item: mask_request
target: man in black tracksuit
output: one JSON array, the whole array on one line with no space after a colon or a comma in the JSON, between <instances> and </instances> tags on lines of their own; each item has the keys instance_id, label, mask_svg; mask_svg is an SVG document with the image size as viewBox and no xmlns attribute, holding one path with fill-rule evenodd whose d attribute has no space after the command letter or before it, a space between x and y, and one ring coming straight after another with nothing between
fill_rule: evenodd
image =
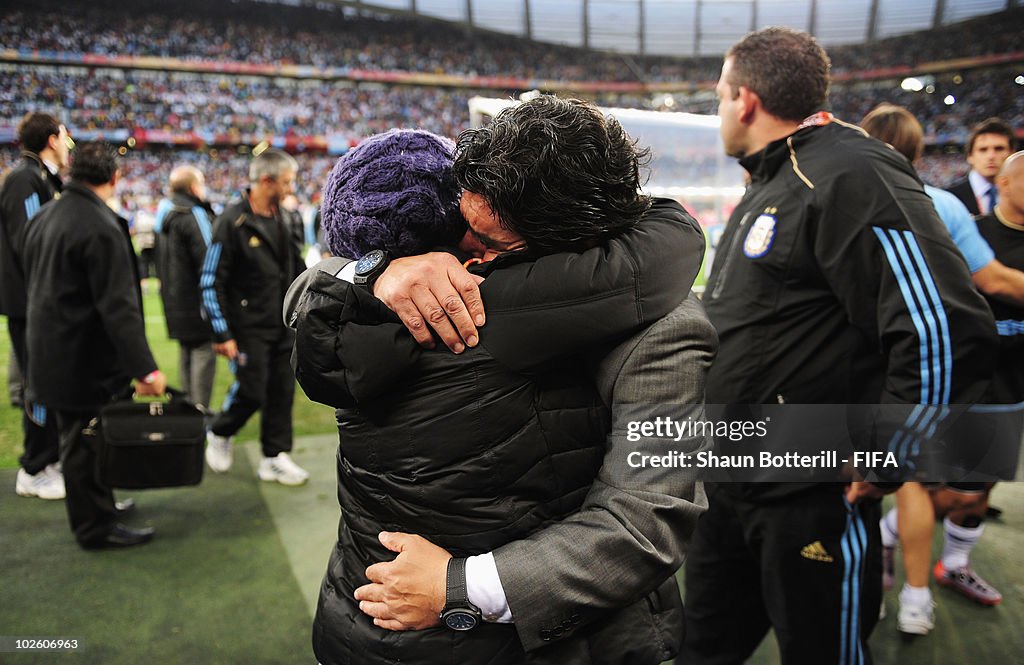
<instances>
[{"instance_id":1,"label":"man in black tracksuit","mask_svg":"<svg viewBox=\"0 0 1024 665\"><path fill-rule=\"evenodd\" d=\"M54 410L60 433L60 454L67 491L66 506L72 530L79 544L86 549L133 546L147 542L153 535L152 528L132 529L118 523L112 491L99 480L97 472L97 426L94 421L102 407L116 397L131 393L132 381L138 395L160 395L164 392L165 378L157 368L146 339L137 267L126 221L116 216L104 202L114 194L117 177L116 151L106 144L86 144L77 149L70 180L61 198L45 206L26 232L24 249L25 273L28 288L27 313L29 361L26 371L30 398L40 400Z\"/></svg>"},{"instance_id":2,"label":"man in black tracksuit","mask_svg":"<svg viewBox=\"0 0 1024 665\"><path fill-rule=\"evenodd\" d=\"M717 89L724 145L751 175L751 184L728 222L705 294L704 303L722 343L709 376L706 401L713 404L806 403L840 404L923 403L970 403L981 399L992 371L993 321L989 308L971 285L968 270L912 168L901 155L821 110L826 102L829 64L826 54L808 34L773 27L747 36L728 52ZM738 484L711 487L709 511L700 519L686 566L687 633L683 661L689 664L742 663L773 626L784 663L870 663L866 640L879 614L881 565L878 543L878 488L867 484Z\"/></svg>"},{"instance_id":3,"label":"man in black tracksuit","mask_svg":"<svg viewBox=\"0 0 1024 665\"><path fill-rule=\"evenodd\" d=\"M295 159L283 152L271 148L254 158L250 166L250 187L240 200L228 206L214 223L212 242L206 255L200 283L204 308L212 326L216 352L229 358L237 380L229 391L222 410L211 423L206 458L212 470L225 473L232 464L231 438L257 410L262 410L261 429L262 460L257 471L260 479L298 486L308 480L308 474L291 460L294 377L289 362L294 333L282 323L281 314L286 289L304 268L300 250L279 206L282 200L293 191L297 169Z\"/></svg>"},{"instance_id":4,"label":"man in black tracksuit","mask_svg":"<svg viewBox=\"0 0 1024 665\"><path fill-rule=\"evenodd\" d=\"M212 391L216 361L212 345L212 334L210 323L202 316L201 297L199 284L202 266L212 234L213 211L205 200L206 189L203 174L193 166L183 165L173 169L170 178L171 200L172 206L160 224L159 237L157 244L157 264L161 285L160 290L169 337L179 342L179 363L182 388L192 401L208 407Z\"/></svg>"},{"instance_id":5,"label":"man in black tracksuit","mask_svg":"<svg viewBox=\"0 0 1024 665\"><path fill-rule=\"evenodd\" d=\"M0 312L8 317L8 329L19 366L24 373L28 363L26 336L26 293L23 248L24 238L29 224L41 207L60 193L62 185L58 171L67 166L70 142L66 128L48 113L32 113L24 119L18 129L19 142L24 150L22 162L7 174L0 192ZM21 458L15 491L20 495L51 499L64 499L65 491L62 475L56 466L58 459L58 436L56 422L48 416L44 405L23 400L24 453Z\"/></svg>"}]
</instances>

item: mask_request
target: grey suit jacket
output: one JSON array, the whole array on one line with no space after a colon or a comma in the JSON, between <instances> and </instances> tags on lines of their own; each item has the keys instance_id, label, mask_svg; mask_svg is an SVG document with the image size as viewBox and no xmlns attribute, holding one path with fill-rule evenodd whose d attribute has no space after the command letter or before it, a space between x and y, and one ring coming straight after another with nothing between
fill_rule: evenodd
<instances>
[{"instance_id":1,"label":"grey suit jacket","mask_svg":"<svg viewBox=\"0 0 1024 665\"><path fill-rule=\"evenodd\" d=\"M522 540L511 542L493 552L498 571L523 647L530 651L572 636L580 629L644 598L674 574L684 561L687 545L700 514L707 508L706 496L692 469L674 469L654 484L635 474L624 472L622 461L609 458L622 452L609 452L600 473L579 512ZM718 338L699 300L692 294L671 313L618 346L602 361L596 376L599 392L608 404L698 404L702 416L705 380L718 346ZM690 453L711 445L701 439L684 442L677 450Z\"/></svg>"}]
</instances>

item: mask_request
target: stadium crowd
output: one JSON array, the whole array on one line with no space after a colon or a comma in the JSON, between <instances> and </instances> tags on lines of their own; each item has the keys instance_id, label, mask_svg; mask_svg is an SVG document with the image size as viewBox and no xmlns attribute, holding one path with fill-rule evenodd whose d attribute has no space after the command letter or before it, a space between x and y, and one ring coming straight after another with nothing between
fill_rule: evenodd
<instances>
[{"instance_id":1,"label":"stadium crowd","mask_svg":"<svg viewBox=\"0 0 1024 665\"><path fill-rule=\"evenodd\" d=\"M508 97L511 91L400 85L352 85L347 82L129 70L0 66L0 125L13 126L25 113L36 108L62 109L66 124L74 130L150 129L223 135L341 135L352 141L394 127L418 127L445 136L455 136L469 125L467 101L471 96ZM832 89L832 110L842 118L858 119L883 100L907 107L921 120L931 143L963 143L973 118L999 116L1016 125L1024 124L1024 88L1014 81L1017 69L1003 66L929 78L930 92L901 90L897 79L836 85ZM716 102L704 92L672 94L672 107L665 107L665 96L603 93L584 96L603 106L714 114Z\"/></svg>"},{"instance_id":2,"label":"stadium crowd","mask_svg":"<svg viewBox=\"0 0 1024 665\"><path fill-rule=\"evenodd\" d=\"M27 112L36 108L62 109L68 127L80 130L147 129L214 134L255 135L341 135L352 141L397 126L424 128L441 135L454 136L468 125L467 98L478 91L411 86L354 86L322 81L138 71L34 68L24 66L0 70L0 125L13 125Z\"/></svg>"},{"instance_id":3,"label":"stadium crowd","mask_svg":"<svg viewBox=\"0 0 1024 665\"><path fill-rule=\"evenodd\" d=\"M391 70L452 74L462 76L508 76L532 79L615 81L714 81L720 66L719 58L624 57L613 54L531 42L497 33L473 34L449 23L392 16L356 16L351 8L248 4L244 13L238 12L236 3L173 2L169 0L139 0L128 15L116 0L98 0L87 5L45 0L34 2L15 0L0 21L0 48L83 54L172 57L181 59L305 65L386 71ZM837 74L968 57L1020 51L1017 36L1024 28L1024 9L1019 8L928 32L882 39L866 45L836 47L830 53Z\"/></svg>"}]
</instances>

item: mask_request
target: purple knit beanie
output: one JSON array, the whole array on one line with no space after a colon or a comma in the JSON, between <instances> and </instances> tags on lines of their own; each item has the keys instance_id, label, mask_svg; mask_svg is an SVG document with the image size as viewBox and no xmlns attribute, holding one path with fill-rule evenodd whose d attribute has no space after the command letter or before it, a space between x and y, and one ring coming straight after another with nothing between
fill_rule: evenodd
<instances>
[{"instance_id":1,"label":"purple knit beanie","mask_svg":"<svg viewBox=\"0 0 1024 665\"><path fill-rule=\"evenodd\" d=\"M423 253L439 246L455 246L465 233L466 224L459 211L459 189L451 174L455 142L426 131L397 129L369 137L339 159L328 178L322 196L321 219L328 248L335 255L357 259L374 249L383 249L395 256L408 256Z\"/></svg>"}]
</instances>

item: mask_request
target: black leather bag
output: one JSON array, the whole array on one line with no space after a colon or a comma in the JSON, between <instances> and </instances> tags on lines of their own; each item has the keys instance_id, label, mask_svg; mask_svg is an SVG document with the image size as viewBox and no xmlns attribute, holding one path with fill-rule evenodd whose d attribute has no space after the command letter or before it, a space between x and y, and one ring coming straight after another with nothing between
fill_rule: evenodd
<instances>
[{"instance_id":1,"label":"black leather bag","mask_svg":"<svg viewBox=\"0 0 1024 665\"><path fill-rule=\"evenodd\" d=\"M169 401L139 402L128 399L115 402L103 408L98 416L100 432L98 458L100 479L108 487L122 489L146 489L197 485L202 481L206 430L203 410L185 398L180 391L168 388Z\"/></svg>"}]
</instances>

